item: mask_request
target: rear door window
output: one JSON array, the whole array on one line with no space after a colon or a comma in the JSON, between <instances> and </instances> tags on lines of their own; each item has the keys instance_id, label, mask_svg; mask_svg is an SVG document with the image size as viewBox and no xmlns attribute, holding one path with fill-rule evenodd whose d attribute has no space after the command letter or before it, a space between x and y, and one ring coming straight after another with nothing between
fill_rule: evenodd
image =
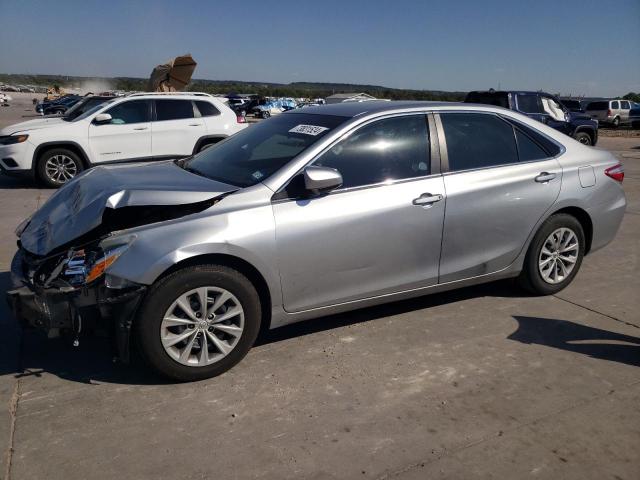
<instances>
[{"instance_id":1,"label":"rear door window","mask_svg":"<svg viewBox=\"0 0 640 480\"><path fill-rule=\"evenodd\" d=\"M496 115L477 113L445 113L440 115L444 130L448 154L449 170L458 171L511 164L518 163L518 153L513 126Z\"/></svg>"},{"instance_id":2,"label":"rear door window","mask_svg":"<svg viewBox=\"0 0 640 480\"><path fill-rule=\"evenodd\" d=\"M515 128L519 161L523 162L539 160L549 157L548 156L547 152L539 145L527 135L518 129Z\"/></svg>"},{"instance_id":3,"label":"rear door window","mask_svg":"<svg viewBox=\"0 0 640 480\"><path fill-rule=\"evenodd\" d=\"M621 108L624 109L630 109L630 103L627 101L621 101Z\"/></svg>"},{"instance_id":4,"label":"rear door window","mask_svg":"<svg viewBox=\"0 0 640 480\"><path fill-rule=\"evenodd\" d=\"M164 99L160 100L155 100L156 112L156 121L163 121L170 120L189 119L194 118L194 108L192 102L189 100L183 100Z\"/></svg>"},{"instance_id":5,"label":"rear door window","mask_svg":"<svg viewBox=\"0 0 640 480\"><path fill-rule=\"evenodd\" d=\"M534 94L517 94L517 100L518 110L525 113L536 114L545 113L542 106L539 96Z\"/></svg>"}]
</instances>

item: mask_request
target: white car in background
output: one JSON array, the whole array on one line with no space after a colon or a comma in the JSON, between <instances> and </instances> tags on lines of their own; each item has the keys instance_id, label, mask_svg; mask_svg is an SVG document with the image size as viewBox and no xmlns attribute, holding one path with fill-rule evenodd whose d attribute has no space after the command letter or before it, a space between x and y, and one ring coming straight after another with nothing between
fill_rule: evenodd
<instances>
[{"instance_id":1,"label":"white car in background","mask_svg":"<svg viewBox=\"0 0 640 480\"><path fill-rule=\"evenodd\" d=\"M93 166L121 162L171 159L189 156L239 131L247 126L246 120L236 115L224 102L206 93L138 93L123 97L117 97L92 109L72 120L61 118L46 118L18 123L0 130L0 169L7 174L27 173L33 175L48 186L56 188L67 182L84 170Z\"/></svg>"},{"instance_id":2,"label":"white car in background","mask_svg":"<svg viewBox=\"0 0 640 480\"><path fill-rule=\"evenodd\" d=\"M8 104L12 99L13 98L4 93L0 93L0 104Z\"/></svg>"}]
</instances>

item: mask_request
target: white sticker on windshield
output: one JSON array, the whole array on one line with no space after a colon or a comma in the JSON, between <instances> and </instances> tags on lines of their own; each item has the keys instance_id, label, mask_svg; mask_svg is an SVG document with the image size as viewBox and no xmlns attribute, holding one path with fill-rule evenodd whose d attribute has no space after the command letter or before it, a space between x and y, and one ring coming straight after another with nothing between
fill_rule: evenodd
<instances>
[{"instance_id":1,"label":"white sticker on windshield","mask_svg":"<svg viewBox=\"0 0 640 480\"><path fill-rule=\"evenodd\" d=\"M320 126L310 125L305 125L301 124L289 130L289 132L298 133L315 136L329 129L330 128Z\"/></svg>"}]
</instances>

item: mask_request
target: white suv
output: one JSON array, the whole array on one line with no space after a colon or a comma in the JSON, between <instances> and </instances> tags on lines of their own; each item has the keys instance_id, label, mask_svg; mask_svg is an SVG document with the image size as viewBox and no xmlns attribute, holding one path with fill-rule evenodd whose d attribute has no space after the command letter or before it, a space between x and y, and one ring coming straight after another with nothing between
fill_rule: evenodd
<instances>
[{"instance_id":1,"label":"white suv","mask_svg":"<svg viewBox=\"0 0 640 480\"><path fill-rule=\"evenodd\" d=\"M46 118L18 123L0 130L0 169L6 174L21 173L33 174L48 186L59 187L85 169L98 164L176 158L189 156L239 131L247 126L245 119L236 115L223 101L207 93L140 93L112 99L93 108L73 120L61 118Z\"/></svg>"}]
</instances>

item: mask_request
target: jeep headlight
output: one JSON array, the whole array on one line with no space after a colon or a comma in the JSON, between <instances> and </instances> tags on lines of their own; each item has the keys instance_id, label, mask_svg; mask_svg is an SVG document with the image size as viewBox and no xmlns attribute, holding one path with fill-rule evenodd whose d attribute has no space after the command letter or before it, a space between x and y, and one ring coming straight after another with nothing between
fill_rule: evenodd
<instances>
[{"instance_id":1,"label":"jeep headlight","mask_svg":"<svg viewBox=\"0 0 640 480\"><path fill-rule=\"evenodd\" d=\"M28 138L29 136L25 134L20 134L18 135L17 135L0 136L0 145L9 145L21 143L25 142Z\"/></svg>"}]
</instances>

